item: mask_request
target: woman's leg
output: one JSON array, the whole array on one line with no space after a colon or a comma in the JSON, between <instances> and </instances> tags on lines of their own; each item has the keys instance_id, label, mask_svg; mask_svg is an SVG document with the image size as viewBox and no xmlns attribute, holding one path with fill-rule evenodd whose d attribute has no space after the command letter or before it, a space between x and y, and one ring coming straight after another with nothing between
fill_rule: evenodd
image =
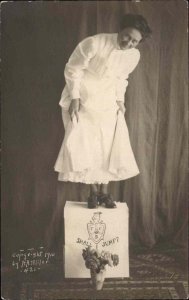
<instances>
[{"instance_id":1,"label":"woman's leg","mask_svg":"<svg viewBox=\"0 0 189 300\"><path fill-rule=\"evenodd\" d=\"M96 208L98 204L98 191L99 189L97 184L90 184L90 196L88 198L88 208Z\"/></svg>"},{"instance_id":2,"label":"woman's leg","mask_svg":"<svg viewBox=\"0 0 189 300\"><path fill-rule=\"evenodd\" d=\"M108 184L101 184L101 186L100 190L102 194L108 194Z\"/></svg>"},{"instance_id":3,"label":"woman's leg","mask_svg":"<svg viewBox=\"0 0 189 300\"><path fill-rule=\"evenodd\" d=\"M101 185L99 184L91 184L90 186L90 190L91 194L97 194L101 193Z\"/></svg>"},{"instance_id":4,"label":"woman's leg","mask_svg":"<svg viewBox=\"0 0 189 300\"><path fill-rule=\"evenodd\" d=\"M91 184L90 187L90 193L93 194L98 194L98 185L96 184Z\"/></svg>"}]
</instances>

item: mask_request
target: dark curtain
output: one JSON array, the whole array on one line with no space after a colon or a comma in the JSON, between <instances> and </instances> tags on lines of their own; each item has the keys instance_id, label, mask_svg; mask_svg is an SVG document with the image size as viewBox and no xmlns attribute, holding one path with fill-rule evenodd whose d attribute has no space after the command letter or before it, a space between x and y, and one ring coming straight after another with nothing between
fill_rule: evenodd
<instances>
[{"instance_id":1,"label":"dark curtain","mask_svg":"<svg viewBox=\"0 0 189 300\"><path fill-rule=\"evenodd\" d=\"M63 206L66 200L75 201L86 201L90 187L83 184L63 183L57 181L57 174L53 169L62 141L64 134L60 108L58 104L64 84L64 66L77 43L87 36L103 32L117 32L119 19L125 13L138 13L146 17L153 31L153 37L140 46L141 60L135 71L130 77L126 97L126 119L130 134L131 143L141 174L126 181L110 182L110 190L116 200L128 203L130 213L130 243L152 246L161 240L170 240L181 245L185 242L187 233L187 67L187 5L185 1L155 1L93 1L5 2L1 4L2 22L1 26L3 47L2 52L2 151L2 224L3 244L6 252L19 247L41 246L48 241L61 240L61 235Z\"/></svg>"}]
</instances>

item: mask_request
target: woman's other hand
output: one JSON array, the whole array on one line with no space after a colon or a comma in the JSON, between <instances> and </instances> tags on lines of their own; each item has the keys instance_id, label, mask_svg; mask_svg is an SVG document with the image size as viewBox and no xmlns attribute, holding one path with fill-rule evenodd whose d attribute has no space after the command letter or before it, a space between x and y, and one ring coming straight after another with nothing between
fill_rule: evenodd
<instances>
[{"instance_id":1,"label":"woman's other hand","mask_svg":"<svg viewBox=\"0 0 189 300\"><path fill-rule=\"evenodd\" d=\"M72 120L72 122L75 115L78 123L79 117L79 113L78 115L80 103L80 98L76 98L78 99L72 99L71 103L69 107L69 112L71 120Z\"/></svg>"},{"instance_id":2,"label":"woman's other hand","mask_svg":"<svg viewBox=\"0 0 189 300\"><path fill-rule=\"evenodd\" d=\"M117 103L119 107L118 112L121 111L124 115L126 111L126 110L124 102L121 101L117 101Z\"/></svg>"}]
</instances>

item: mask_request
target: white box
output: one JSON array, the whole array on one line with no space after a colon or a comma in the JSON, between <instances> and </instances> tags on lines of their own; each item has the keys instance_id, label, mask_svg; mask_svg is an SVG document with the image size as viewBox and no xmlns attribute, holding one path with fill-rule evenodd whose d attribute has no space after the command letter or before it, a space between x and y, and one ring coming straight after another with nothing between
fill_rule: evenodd
<instances>
[{"instance_id":1,"label":"white box","mask_svg":"<svg viewBox=\"0 0 189 300\"><path fill-rule=\"evenodd\" d=\"M90 278L90 270L85 267L85 262L82 256L82 249L86 248L89 244L95 249L108 251L119 256L119 263L117 266L113 267L106 266L106 278L123 277L129 277L128 228L128 223L129 213L126 203L116 203L118 208L110 209L100 206L96 209L88 209L86 202L73 202L67 201L64 209L65 239L64 253L65 265L65 278Z\"/></svg>"}]
</instances>

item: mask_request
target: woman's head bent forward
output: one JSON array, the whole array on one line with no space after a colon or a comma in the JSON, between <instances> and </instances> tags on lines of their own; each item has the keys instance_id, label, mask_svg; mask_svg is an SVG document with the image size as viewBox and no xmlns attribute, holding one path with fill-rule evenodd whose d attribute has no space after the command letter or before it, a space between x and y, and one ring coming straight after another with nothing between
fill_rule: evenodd
<instances>
[{"instance_id":1,"label":"woman's head bent forward","mask_svg":"<svg viewBox=\"0 0 189 300\"><path fill-rule=\"evenodd\" d=\"M138 44L146 39L152 32L147 22L143 16L139 15L129 14L125 14L127 15L124 15L120 23L120 28L118 34L118 43L120 47L121 50L124 50L133 48L137 47Z\"/></svg>"}]
</instances>

